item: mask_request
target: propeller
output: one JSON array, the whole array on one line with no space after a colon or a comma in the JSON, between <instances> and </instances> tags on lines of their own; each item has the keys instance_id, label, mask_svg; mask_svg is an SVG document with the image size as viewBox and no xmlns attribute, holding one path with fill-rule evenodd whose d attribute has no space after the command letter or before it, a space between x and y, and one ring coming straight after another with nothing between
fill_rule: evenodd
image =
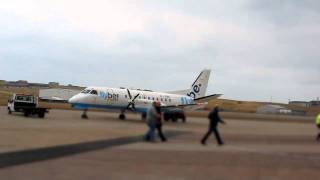
<instances>
[{"instance_id":1,"label":"propeller","mask_svg":"<svg viewBox=\"0 0 320 180\"><path fill-rule=\"evenodd\" d=\"M127 109L130 109L130 107L130 105L132 110L135 110L135 100L140 94L139 92L138 94L133 97L135 98L132 98L132 96L129 90L130 89L127 89L128 95L130 100L128 104Z\"/></svg>"}]
</instances>

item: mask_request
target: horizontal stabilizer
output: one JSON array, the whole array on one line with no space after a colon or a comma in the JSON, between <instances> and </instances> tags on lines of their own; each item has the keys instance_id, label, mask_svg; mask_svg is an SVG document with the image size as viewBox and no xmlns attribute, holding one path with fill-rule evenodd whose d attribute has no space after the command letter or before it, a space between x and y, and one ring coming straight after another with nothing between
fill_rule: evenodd
<instances>
[{"instance_id":1,"label":"horizontal stabilizer","mask_svg":"<svg viewBox=\"0 0 320 180\"><path fill-rule=\"evenodd\" d=\"M202 105L198 103L192 103L194 104L189 104L179 105L175 105L165 106L161 106L162 109L179 108L183 108L186 107L195 106Z\"/></svg>"},{"instance_id":2,"label":"horizontal stabilizer","mask_svg":"<svg viewBox=\"0 0 320 180\"><path fill-rule=\"evenodd\" d=\"M193 100L197 103L200 103L207 102L211 100L219 98L219 97L223 95L221 94L215 94L207 96L206 96L195 99Z\"/></svg>"}]
</instances>

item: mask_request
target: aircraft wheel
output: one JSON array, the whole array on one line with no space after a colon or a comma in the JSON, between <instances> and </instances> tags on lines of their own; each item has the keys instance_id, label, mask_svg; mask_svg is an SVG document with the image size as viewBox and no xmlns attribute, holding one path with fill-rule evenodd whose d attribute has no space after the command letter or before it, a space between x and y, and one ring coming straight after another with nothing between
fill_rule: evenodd
<instances>
[{"instance_id":1,"label":"aircraft wheel","mask_svg":"<svg viewBox=\"0 0 320 180\"><path fill-rule=\"evenodd\" d=\"M81 117L83 119L88 119L88 118L87 114L82 114Z\"/></svg>"},{"instance_id":2,"label":"aircraft wheel","mask_svg":"<svg viewBox=\"0 0 320 180\"><path fill-rule=\"evenodd\" d=\"M87 110L84 110L81 116L82 119L88 119L87 112Z\"/></svg>"},{"instance_id":3,"label":"aircraft wheel","mask_svg":"<svg viewBox=\"0 0 320 180\"><path fill-rule=\"evenodd\" d=\"M120 120L125 120L126 118L124 114L120 114L119 117Z\"/></svg>"},{"instance_id":4,"label":"aircraft wheel","mask_svg":"<svg viewBox=\"0 0 320 180\"><path fill-rule=\"evenodd\" d=\"M146 120L147 114L146 113L142 113L141 118L142 116L142 120Z\"/></svg>"}]
</instances>

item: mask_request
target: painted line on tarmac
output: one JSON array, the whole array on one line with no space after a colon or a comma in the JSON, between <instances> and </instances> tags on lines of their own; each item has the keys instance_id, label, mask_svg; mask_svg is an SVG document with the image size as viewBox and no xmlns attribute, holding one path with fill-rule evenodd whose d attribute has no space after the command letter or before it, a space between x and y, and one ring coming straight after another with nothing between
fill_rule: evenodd
<instances>
[{"instance_id":1,"label":"painted line on tarmac","mask_svg":"<svg viewBox=\"0 0 320 180\"><path fill-rule=\"evenodd\" d=\"M320 156L319 155L316 157L310 157L303 155L298 154L300 153L290 152L280 152L276 150L265 150L254 148L243 147L228 145L228 148L231 150L243 152L255 153L259 154L268 155L275 155L289 157L296 158L300 158L314 160L320 160Z\"/></svg>"},{"instance_id":2,"label":"painted line on tarmac","mask_svg":"<svg viewBox=\"0 0 320 180\"><path fill-rule=\"evenodd\" d=\"M14 166L19 165L48 160L62 157L75 155L77 154L89 152L103 149L130 144L137 143L143 141L143 136L133 136L131 137L123 137L112 139L101 140L81 143L64 145L42 148L24 150L12 152L0 153L0 169ZM180 135L184 134L187 132L177 131L166 131L165 133L167 137L171 138Z\"/></svg>"}]
</instances>

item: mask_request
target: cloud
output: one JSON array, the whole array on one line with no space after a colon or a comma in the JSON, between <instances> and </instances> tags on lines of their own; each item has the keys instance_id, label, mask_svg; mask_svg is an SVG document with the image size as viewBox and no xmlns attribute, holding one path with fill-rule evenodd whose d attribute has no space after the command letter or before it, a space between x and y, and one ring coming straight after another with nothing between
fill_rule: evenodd
<instances>
[{"instance_id":1,"label":"cloud","mask_svg":"<svg viewBox=\"0 0 320 180\"><path fill-rule=\"evenodd\" d=\"M210 93L222 93L228 98L268 101L272 95L276 100L284 102L290 99L309 100L318 96L320 91L319 83L320 69L318 46L320 46L319 5L316 1L262 1L242 0L225 2L219 1L157 1L107 1L97 0L41 1L37 0L17 1L1 1L0 14L0 41L0 64L6 69L0 72L1 79L27 79L31 81L57 81L84 85L121 86L148 88L163 91L167 90L187 88L203 68L213 69L209 87ZM13 68L19 65L18 73L13 73Z\"/></svg>"}]
</instances>

